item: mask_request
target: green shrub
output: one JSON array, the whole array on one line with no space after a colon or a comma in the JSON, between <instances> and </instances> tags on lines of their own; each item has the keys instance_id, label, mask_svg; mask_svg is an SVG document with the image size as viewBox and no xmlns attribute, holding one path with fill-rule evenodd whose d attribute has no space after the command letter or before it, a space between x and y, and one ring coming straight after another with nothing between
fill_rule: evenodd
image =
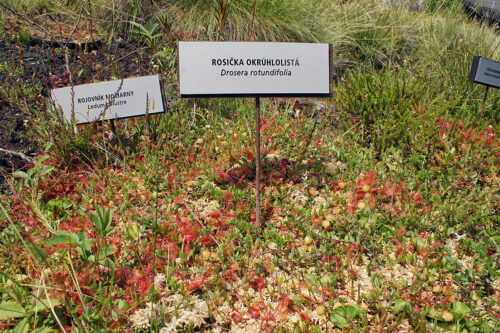
<instances>
[{"instance_id":1,"label":"green shrub","mask_svg":"<svg viewBox=\"0 0 500 333\"><path fill-rule=\"evenodd\" d=\"M372 74L348 73L346 80L336 91L336 100L345 112L344 117L344 124L347 128L352 125L346 122L347 118L347 113L359 119L359 123L362 137L358 139L367 146L373 145L377 151L382 151L391 146L402 146L409 150L412 143L411 133L408 129L417 124L419 106L429 95L425 85L420 78L405 75L405 71L397 72L385 70Z\"/></svg>"}]
</instances>

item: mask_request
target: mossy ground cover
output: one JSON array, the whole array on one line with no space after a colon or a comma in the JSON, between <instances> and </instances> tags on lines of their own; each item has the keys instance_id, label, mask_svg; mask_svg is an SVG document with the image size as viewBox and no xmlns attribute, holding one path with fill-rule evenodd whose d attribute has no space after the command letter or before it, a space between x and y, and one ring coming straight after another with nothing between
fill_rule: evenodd
<instances>
[{"instance_id":1,"label":"mossy ground cover","mask_svg":"<svg viewBox=\"0 0 500 333\"><path fill-rule=\"evenodd\" d=\"M468 19L452 2L445 8L430 2L421 12L372 2L324 3L315 26L294 28L286 22L299 20L289 8L308 5L300 1L258 2L255 26L257 39L333 42L337 47L338 79L332 99L322 100L322 109L302 100L266 99L262 111L262 231L255 229L255 194L254 107L252 99L216 99L175 101L175 40L198 38L245 39L251 26L254 1L214 2L212 16L199 16L199 26L193 25L198 2L185 1L150 2L161 8L155 18L149 4L116 2L114 32L148 51L148 72L162 72L170 107L166 114L117 121L115 134L108 123L78 126L78 132L46 110L44 91L64 83L65 75L23 81L22 61L3 65L12 85L0 88L2 100L26 111L29 132L42 151L29 169L12 173L3 189L0 216L0 328L17 332L82 331L235 331L465 332L493 332L499 330L499 141L498 137L499 93L492 91L481 114L483 88L466 82L469 63L475 53L498 60L499 35L491 27ZM81 8L86 23L89 16L88 7L72 1L63 4L55 1L45 11L61 11L73 25ZM87 74L83 55L75 60L72 77L86 83L97 79L95 65ZM93 14L95 29L104 29L105 23L98 20L103 2L94 1ZM98 66L103 79L120 73L120 66ZM28 6L23 13L36 20L42 9ZM335 24L345 32L335 43ZM322 17L341 19L343 26ZM229 12L220 16L224 4ZM318 35L305 34L306 27ZM132 17L137 24L124 24Z\"/></svg>"}]
</instances>

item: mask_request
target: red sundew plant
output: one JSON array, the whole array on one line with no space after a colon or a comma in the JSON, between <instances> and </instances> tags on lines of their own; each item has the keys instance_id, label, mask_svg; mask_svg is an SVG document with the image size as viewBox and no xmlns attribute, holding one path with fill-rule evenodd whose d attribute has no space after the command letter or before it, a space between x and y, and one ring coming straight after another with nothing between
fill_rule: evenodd
<instances>
[{"instance_id":1,"label":"red sundew plant","mask_svg":"<svg viewBox=\"0 0 500 333\"><path fill-rule=\"evenodd\" d=\"M394 146L390 153L362 145L347 135L340 139L323 124L315 125L308 116L313 110L301 109L302 118L293 116L289 110L267 110L261 121L262 151L262 231L259 235L252 224L255 218L255 156L250 109L241 108L229 119L212 110L196 110L193 123L192 109L180 106L178 111L158 118L158 125L166 137L148 138L145 120L115 121L119 131L141 130L133 149L113 148L118 158L113 160L110 148L92 163L63 164L54 150L44 163L55 168L42 175L42 166L34 167L31 178L21 174L13 193L1 201L0 230L2 272L0 276L0 325L7 330L16 328L25 321L33 328L60 329L58 322L69 330L131 332L158 331L176 324L176 330L320 331L389 329L395 331L427 331L436 325L455 330L494 328L498 304L494 288L498 279L498 250L494 241L498 152L497 129L433 114L432 107L417 113L437 130L431 134L419 133L423 143L410 151ZM33 297L45 298L41 285L55 305L34 310ZM103 143L102 127L93 130L94 142ZM413 134L417 127L412 123L404 127Z\"/></svg>"}]
</instances>

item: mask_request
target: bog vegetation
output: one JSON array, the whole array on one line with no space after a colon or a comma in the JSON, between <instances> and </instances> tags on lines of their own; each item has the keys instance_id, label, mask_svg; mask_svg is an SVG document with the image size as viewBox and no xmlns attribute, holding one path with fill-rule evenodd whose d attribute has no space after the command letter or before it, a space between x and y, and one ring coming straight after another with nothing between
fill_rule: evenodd
<instances>
[{"instance_id":1,"label":"bog vegetation","mask_svg":"<svg viewBox=\"0 0 500 333\"><path fill-rule=\"evenodd\" d=\"M500 61L499 30L465 11L458 1L426 0L423 7L364 0L348 1L295 0L157 0L153 1L67 0L1 0L0 25L4 43L17 47L16 60L0 62L0 104L14 107L25 116L28 137L41 152L28 168L11 173L2 187L0 209L0 329L13 332L160 331L232 331L493 332L500 330L499 223L499 127L500 93L492 88L482 110L484 87L466 81L474 54ZM254 105L251 99L178 100L176 95L175 42L181 40L250 40L272 41L325 42L333 44L335 73L334 98L318 101L268 98L264 104L261 125L263 159L262 184L262 232L255 229ZM170 108L166 114L117 121L114 130L108 122L77 126L63 122L45 106L48 88L122 77L128 65L110 55L105 66L91 62L100 54L105 54L119 43L131 44L136 64L150 73L161 72ZM54 66L48 79L30 72L21 50L35 40L44 42ZM102 41L96 50L85 49L95 40ZM56 70L55 61L64 61L64 70Z\"/></svg>"}]
</instances>

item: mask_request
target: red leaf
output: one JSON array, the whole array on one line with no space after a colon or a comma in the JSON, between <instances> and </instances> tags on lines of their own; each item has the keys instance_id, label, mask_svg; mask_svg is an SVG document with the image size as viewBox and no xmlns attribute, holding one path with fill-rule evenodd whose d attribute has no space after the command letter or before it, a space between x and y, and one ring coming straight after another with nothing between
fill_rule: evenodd
<instances>
[{"instance_id":1,"label":"red leaf","mask_svg":"<svg viewBox=\"0 0 500 333\"><path fill-rule=\"evenodd\" d=\"M255 277L250 283L251 287L256 290L259 291L265 286L265 281L263 278L259 277Z\"/></svg>"},{"instance_id":2,"label":"red leaf","mask_svg":"<svg viewBox=\"0 0 500 333\"><path fill-rule=\"evenodd\" d=\"M248 312L249 315L253 318L258 318L260 315L260 311L257 305L254 305Z\"/></svg>"},{"instance_id":3,"label":"red leaf","mask_svg":"<svg viewBox=\"0 0 500 333\"><path fill-rule=\"evenodd\" d=\"M199 241L204 245L206 246L210 246L215 244L215 242L212 236L211 235L208 235L201 237Z\"/></svg>"},{"instance_id":4,"label":"red leaf","mask_svg":"<svg viewBox=\"0 0 500 333\"><path fill-rule=\"evenodd\" d=\"M227 206L228 202L232 200L232 192L229 190L227 190L224 196L224 199L226 203Z\"/></svg>"},{"instance_id":5,"label":"red leaf","mask_svg":"<svg viewBox=\"0 0 500 333\"><path fill-rule=\"evenodd\" d=\"M215 211L211 213L210 217L213 218L218 219L221 215L220 211Z\"/></svg>"},{"instance_id":6,"label":"red leaf","mask_svg":"<svg viewBox=\"0 0 500 333\"><path fill-rule=\"evenodd\" d=\"M234 312L231 316L232 320L236 323L240 323L243 319L242 318L238 313Z\"/></svg>"},{"instance_id":7,"label":"red leaf","mask_svg":"<svg viewBox=\"0 0 500 333\"><path fill-rule=\"evenodd\" d=\"M235 271L239 271L239 267L237 263L233 262L230 265L230 270Z\"/></svg>"},{"instance_id":8,"label":"red leaf","mask_svg":"<svg viewBox=\"0 0 500 333\"><path fill-rule=\"evenodd\" d=\"M310 322L310 318L304 313L303 312L299 312L299 314L304 321L309 322Z\"/></svg>"},{"instance_id":9,"label":"red leaf","mask_svg":"<svg viewBox=\"0 0 500 333\"><path fill-rule=\"evenodd\" d=\"M183 240L186 242L190 242L196 239L197 233L195 231L189 230L183 233Z\"/></svg>"},{"instance_id":10,"label":"red leaf","mask_svg":"<svg viewBox=\"0 0 500 333\"><path fill-rule=\"evenodd\" d=\"M232 282L234 282L238 281L238 276L231 270L227 270L224 273L224 277L225 275L226 279Z\"/></svg>"},{"instance_id":11,"label":"red leaf","mask_svg":"<svg viewBox=\"0 0 500 333\"><path fill-rule=\"evenodd\" d=\"M185 289L191 291L191 290L195 290L200 289L200 287L204 284L205 280L205 278L200 278L202 279L197 279L192 281L189 285L185 286Z\"/></svg>"},{"instance_id":12,"label":"red leaf","mask_svg":"<svg viewBox=\"0 0 500 333\"><path fill-rule=\"evenodd\" d=\"M254 156L252 152L250 151L248 151L247 154L247 159L250 160L254 160Z\"/></svg>"},{"instance_id":13,"label":"red leaf","mask_svg":"<svg viewBox=\"0 0 500 333\"><path fill-rule=\"evenodd\" d=\"M328 256L330 257L323 256L322 260L323 262L327 262L329 263L333 261L335 261L335 265L336 267L340 267L341 266L340 261L336 256Z\"/></svg>"},{"instance_id":14,"label":"red leaf","mask_svg":"<svg viewBox=\"0 0 500 333\"><path fill-rule=\"evenodd\" d=\"M279 303L279 305L280 311L284 312L288 312L290 303L290 299L288 295L285 292L282 297Z\"/></svg>"}]
</instances>

